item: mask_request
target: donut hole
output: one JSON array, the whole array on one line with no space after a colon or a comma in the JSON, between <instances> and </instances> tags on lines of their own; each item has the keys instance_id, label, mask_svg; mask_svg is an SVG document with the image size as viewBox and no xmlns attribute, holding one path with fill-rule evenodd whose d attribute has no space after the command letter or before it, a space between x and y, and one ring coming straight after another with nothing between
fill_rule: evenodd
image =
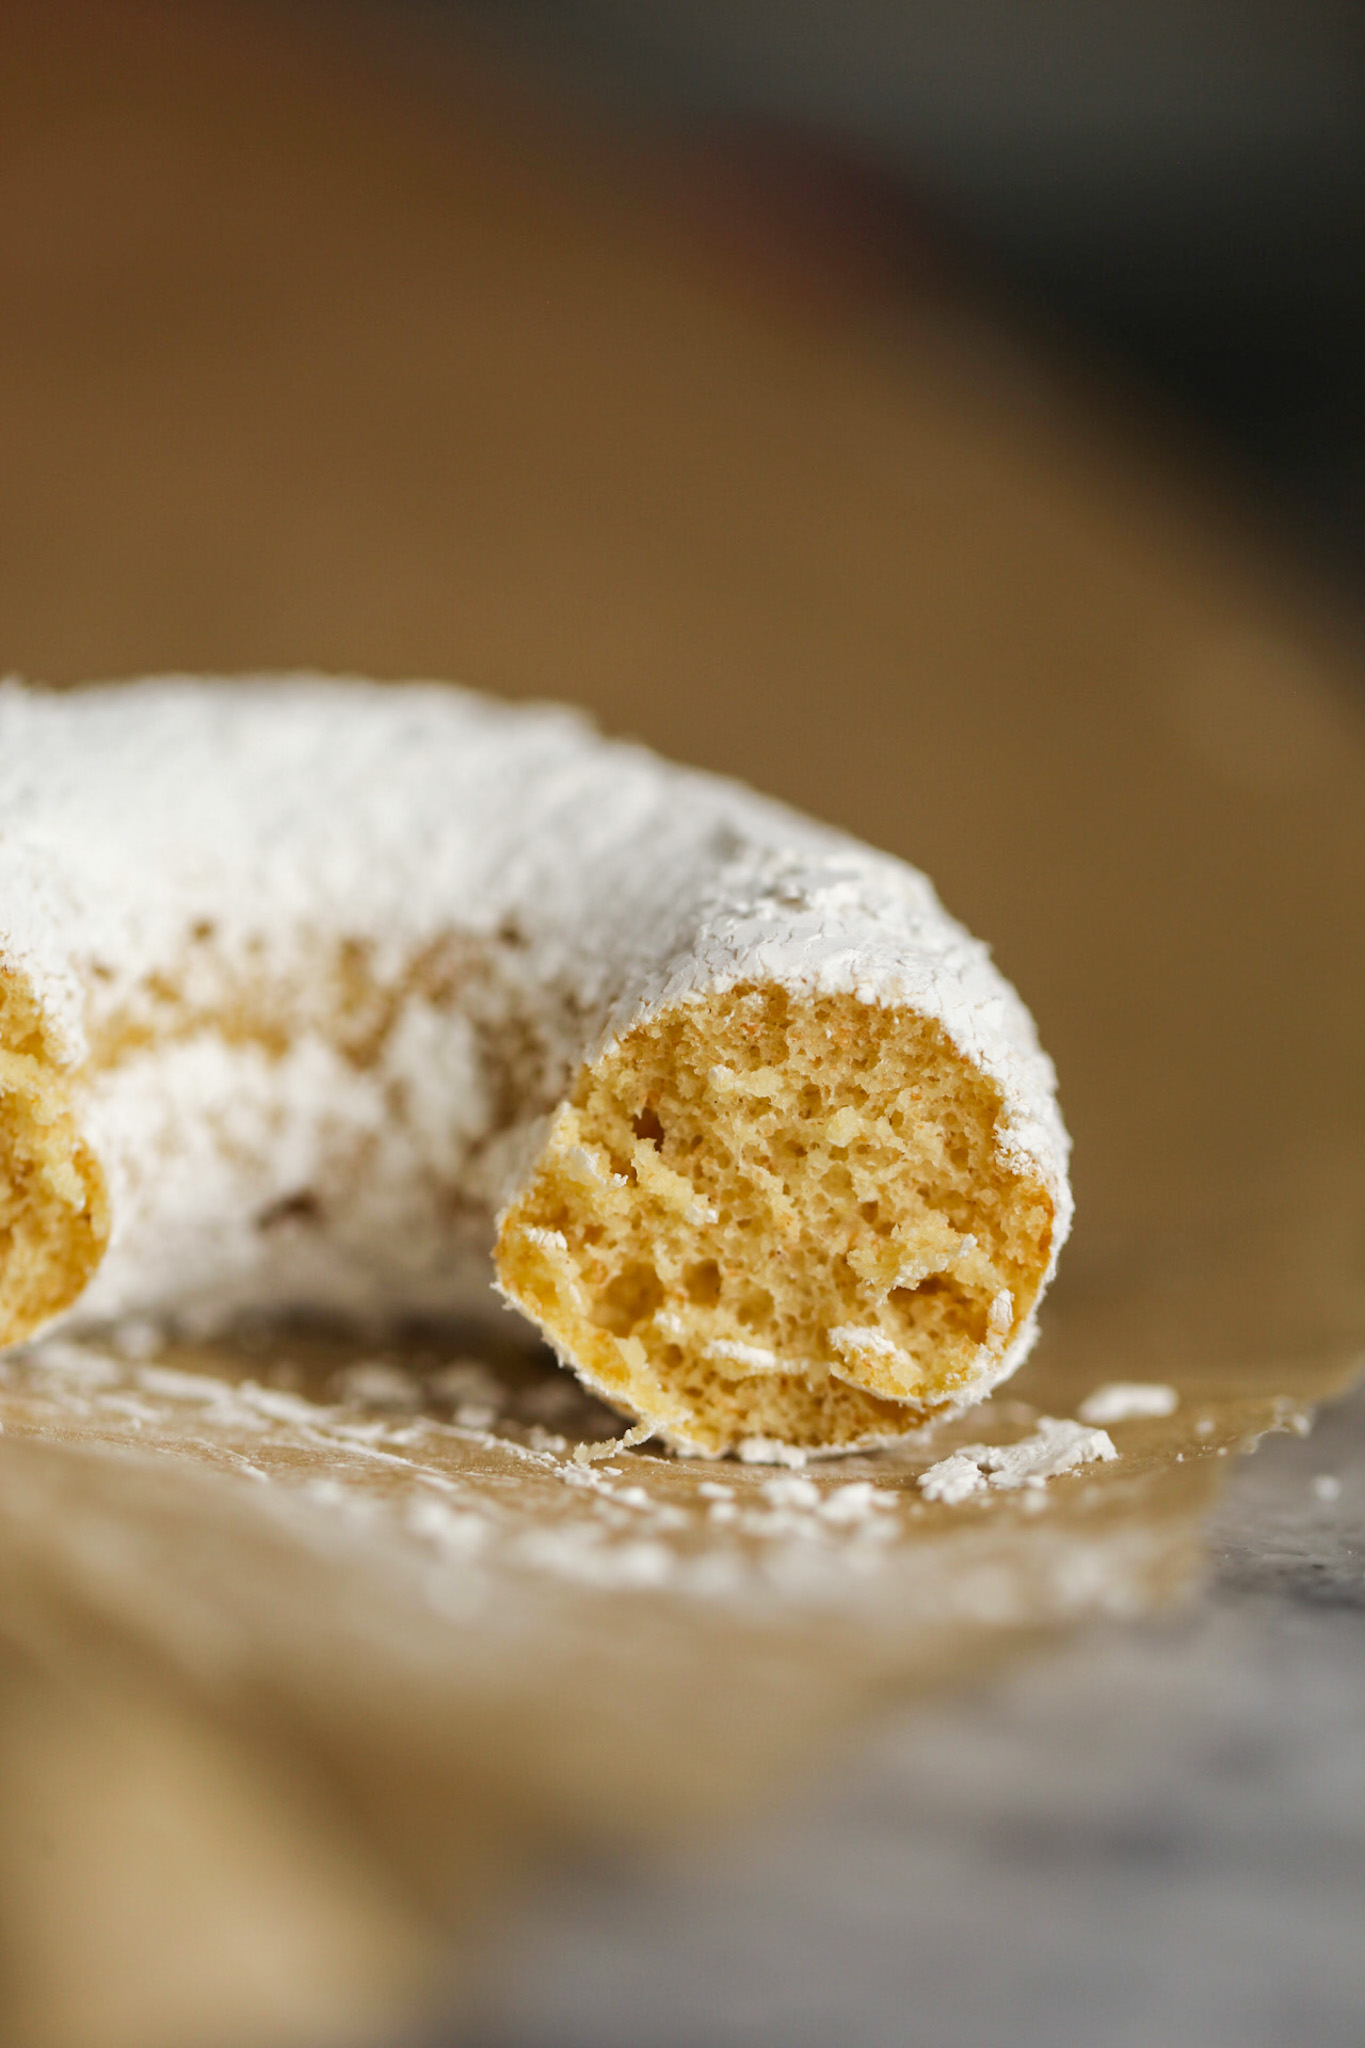
<instances>
[{"instance_id":1,"label":"donut hole","mask_svg":"<svg viewBox=\"0 0 1365 2048\"><path fill-rule=\"evenodd\" d=\"M523 1195L503 1218L498 1255L502 1283L605 1391L684 1443L709 1452L731 1448L750 1435L829 1449L899 1436L996 1375L1029 1314L1049 1263L1054 1211L1045 1186L1004 1156L1000 1089L957 1051L934 1020L846 995L805 997L769 987L746 987L682 1004L623 1038L580 1078Z\"/></svg>"}]
</instances>

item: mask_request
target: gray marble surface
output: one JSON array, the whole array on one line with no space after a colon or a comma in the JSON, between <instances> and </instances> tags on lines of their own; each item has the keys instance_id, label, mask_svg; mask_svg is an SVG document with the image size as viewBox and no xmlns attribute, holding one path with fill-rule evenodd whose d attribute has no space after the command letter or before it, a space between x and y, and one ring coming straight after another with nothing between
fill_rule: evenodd
<instances>
[{"instance_id":1,"label":"gray marble surface","mask_svg":"<svg viewBox=\"0 0 1365 2048\"><path fill-rule=\"evenodd\" d=\"M1311 1438L1275 1437L1236 1472L1211 1532L1211 1579L1183 1611L1137 1627L1094 1630L972 1692L899 1714L828 1766L800 1803L744 1840L655 1867L571 1868L544 1885L461 2048L800 2048L807 2042L861 2048L1360 2048L1365 2041L1365 1389L1321 1415Z\"/></svg>"}]
</instances>

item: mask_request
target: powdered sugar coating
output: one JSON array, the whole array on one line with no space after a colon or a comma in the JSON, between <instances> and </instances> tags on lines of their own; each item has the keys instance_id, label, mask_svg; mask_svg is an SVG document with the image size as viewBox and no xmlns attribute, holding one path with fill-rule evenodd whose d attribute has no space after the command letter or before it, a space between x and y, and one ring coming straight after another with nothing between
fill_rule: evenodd
<instances>
[{"instance_id":1,"label":"powdered sugar coating","mask_svg":"<svg viewBox=\"0 0 1365 2048\"><path fill-rule=\"evenodd\" d=\"M491 1218L519 1187L551 1114L581 1064L653 1013L753 980L923 1012L1003 1091L1002 1149L1041 1178L1056 1207L1053 1260L1070 1223L1066 1138L1030 1017L981 945L945 914L922 874L741 787L600 737L575 712L510 706L441 684L382 685L307 677L209 681L178 677L59 693L0 685L0 967L19 972L38 998L56 1057L78 1077L81 1123L110 1181L115 1228L106 1259L74 1312L86 1318L191 1307L209 1319L243 1303L314 1302L357 1311L458 1306L485 1288ZM367 985L386 993L385 1027L363 1061L338 1039L318 990L339 946L363 961ZM223 1009L266 987L287 1043L217 1028ZM458 999L431 999L413 965L440 956ZM1002 1358L998 1379L1025 1355L1030 1326ZM125 1045L117 1058L91 1058L111 1032ZM184 1020L166 1037L169 986Z\"/></svg>"}]
</instances>

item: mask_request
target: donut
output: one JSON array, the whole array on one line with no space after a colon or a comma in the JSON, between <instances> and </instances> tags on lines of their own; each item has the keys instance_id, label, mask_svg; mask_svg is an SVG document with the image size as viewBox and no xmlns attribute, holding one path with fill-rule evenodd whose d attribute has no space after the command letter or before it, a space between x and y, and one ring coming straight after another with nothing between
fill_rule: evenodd
<instances>
[{"instance_id":1,"label":"donut","mask_svg":"<svg viewBox=\"0 0 1365 2048\"><path fill-rule=\"evenodd\" d=\"M1024 1358L1070 1217L1066 1136L1029 1014L978 943L945 913L923 874L748 789L601 736L575 711L501 703L451 686L301 677L151 680L59 691L0 684L0 1344L14 1344L50 1324L148 1316L208 1329L248 1310L322 1312L364 1320L459 1314L498 1289L596 1394L682 1452L835 1451L889 1442L988 1392Z\"/></svg>"}]
</instances>

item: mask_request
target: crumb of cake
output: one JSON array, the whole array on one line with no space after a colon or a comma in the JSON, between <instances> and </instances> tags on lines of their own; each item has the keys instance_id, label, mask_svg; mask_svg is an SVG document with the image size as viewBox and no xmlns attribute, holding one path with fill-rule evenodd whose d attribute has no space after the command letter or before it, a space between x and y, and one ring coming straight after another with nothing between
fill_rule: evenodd
<instances>
[{"instance_id":1,"label":"crumb of cake","mask_svg":"<svg viewBox=\"0 0 1365 2048\"><path fill-rule=\"evenodd\" d=\"M968 1390L1002 1355L1029 1313L1051 1256L1052 1203L1041 1183L1001 1162L996 1135L1000 1091L951 1048L933 1021L843 995L803 998L780 989L749 987L690 1002L632 1033L583 1075L556 1122L529 1187L503 1218L497 1256L503 1284L604 1393L694 1447L713 1454L749 1437L828 1449L902 1434Z\"/></svg>"}]
</instances>

